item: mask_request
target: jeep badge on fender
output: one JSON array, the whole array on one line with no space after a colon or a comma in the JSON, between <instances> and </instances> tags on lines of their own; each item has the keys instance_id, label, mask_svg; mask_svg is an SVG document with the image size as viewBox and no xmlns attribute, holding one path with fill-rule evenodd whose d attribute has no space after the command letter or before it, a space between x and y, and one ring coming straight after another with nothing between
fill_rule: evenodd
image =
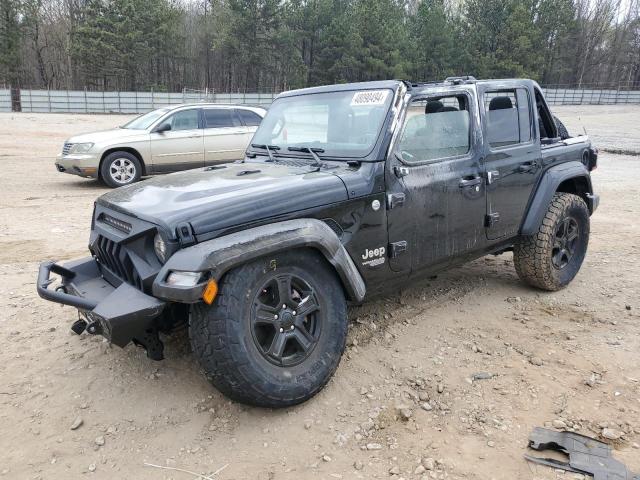
<instances>
[{"instance_id":1,"label":"jeep badge on fender","mask_svg":"<svg viewBox=\"0 0 640 480\"><path fill-rule=\"evenodd\" d=\"M89 240L90 256L63 265L47 261L40 266L36 288L43 298L77 308L82 316L72 327L75 333L101 335L122 348L132 342L144 348L151 359L162 360L164 352L160 335L187 324L193 350L212 385L234 400L264 407L284 407L300 403L319 392L335 372L346 344L348 324L347 307L453 265L491 253L513 252L516 271L523 282L551 292L567 286L578 272L587 252L591 215L599 204L589 174L597 163L597 152L587 136L570 137L561 122L552 115L536 82L524 79L479 81L471 77L453 77L439 83L418 84L394 80L317 87L283 93L274 100L241 161L181 172L121 187L96 199Z\"/></svg>"}]
</instances>

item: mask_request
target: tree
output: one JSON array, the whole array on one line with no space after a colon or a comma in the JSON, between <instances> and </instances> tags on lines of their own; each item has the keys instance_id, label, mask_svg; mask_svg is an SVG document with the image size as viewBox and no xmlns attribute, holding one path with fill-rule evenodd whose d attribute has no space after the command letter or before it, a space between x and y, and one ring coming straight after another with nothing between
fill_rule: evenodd
<instances>
[{"instance_id":1,"label":"tree","mask_svg":"<svg viewBox=\"0 0 640 480\"><path fill-rule=\"evenodd\" d=\"M363 41L356 24L352 20L354 14L352 6L334 2L332 20L320 33L313 66L310 68L309 84L314 85L330 83L344 83L356 78L361 68L359 53L362 48Z\"/></svg>"},{"instance_id":2,"label":"tree","mask_svg":"<svg viewBox=\"0 0 640 480\"><path fill-rule=\"evenodd\" d=\"M16 0L0 0L0 81L15 86L19 85L20 71L20 54L19 56L21 30L19 19L19 5Z\"/></svg>"},{"instance_id":3,"label":"tree","mask_svg":"<svg viewBox=\"0 0 640 480\"><path fill-rule=\"evenodd\" d=\"M406 29L403 5L393 0L357 0L353 11L358 33L362 43L357 52L360 70L355 79L359 81L406 77L406 59L404 55L407 45Z\"/></svg>"},{"instance_id":4,"label":"tree","mask_svg":"<svg viewBox=\"0 0 640 480\"><path fill-rule=\"evenodd\" d=\"M458 26L448 11L444 0L421 0L418 5L416 13L410 20L410 46L408 53L411 64L410 68L412 80L421 81L443 79L449 76L462 73L460 45L458 41L459 35Z\"/></svg>"},{"instance_id":5,"label":"tree","mask_svg":"<svg viewBox=\"0 0 640 480\"><path fill-rule=\"evenodd\" d=\"M472 74L478 77L526 76L546 83L587 83L606 82L614 85L640 81L640 0L407 0L126 0L0 0L0 82L54 88L137 89L179 90L185 87L231 91L280 90L327 83L393 78L439 80L451 75Z\"/></svg>"}]
</instances>

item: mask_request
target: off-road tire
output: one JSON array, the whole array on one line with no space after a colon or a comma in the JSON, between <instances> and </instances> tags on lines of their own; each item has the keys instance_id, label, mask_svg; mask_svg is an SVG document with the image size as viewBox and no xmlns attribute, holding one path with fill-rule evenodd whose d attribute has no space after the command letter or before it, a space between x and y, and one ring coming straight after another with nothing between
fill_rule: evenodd
<instances>
[{"instance_id":1,"label":"off-road tire","mask_svg":"<svg viewBox=\"0 0 640 480\"><path fill-rule=\"evenodd\" d=\"M345 295L342 286L333 269L318 251L299 249L262 258L234 269L224 275L219 285L219 292L212 306L201 303L192 306L189 323L189 334L193 350L208 378L216 388L231 399L250 405L274 408L286 407L306 401L322 389L336 370L345 347L348 324ZM306 358L296 365L290 366L275 365L267 359L254 339L252 313L259 290L263 292L263 282L276 275L290 274L304 279L314 290L322 317L322 323L317 342Z\"/></svg>"},{"instance_id":2,"label":"off-road tire","mask_svg":"<svg viewBox=\"0 0 640 480\"><path fill-rule=\"evenodd\" d=\"M567 129L560 119L554 115L553 114L553 119L556 125L558 136L563 140L571 137L570 136L569 133Z\"/></svg>"},{"instance_id":3,"label":"off-road tire","mask_svg":"<svg viewBox=\"0 0 640 480\"><path fill-rule=\"evenodd\" d=\"M590 224L589 212L586 204L582 198L576 195L567 193L555 193L538 230L535 234L522 237L514 247L514 262L516 271L521 280L533 286L544 290L553 291L559 290L571 282L579 270L586 254L588 244ZM576 240L574 253L563 267L559 268L554 265L554 253L559 250L554 246L558 240L558 233L570 218L575 221L578 234Z\"/></svg>"},{"instance_id":4,"label":"off-road tire","mask_svg":"<svg viewBox=\"0 0 640 480\"><path fill-rule=\"evenodd\" d=\"M123 151L117 151L109 154L103 159L100 165L100 173L99 178L103 183L112 188L115 188L131 184L137 182L141 178L142 172L142 166L140 161L136 156L129 152ZM113 164L119 161L134 168L134 173L126 181L120 182L116 181L112 176L110 171Z\"/></svg>"}]
</instances>

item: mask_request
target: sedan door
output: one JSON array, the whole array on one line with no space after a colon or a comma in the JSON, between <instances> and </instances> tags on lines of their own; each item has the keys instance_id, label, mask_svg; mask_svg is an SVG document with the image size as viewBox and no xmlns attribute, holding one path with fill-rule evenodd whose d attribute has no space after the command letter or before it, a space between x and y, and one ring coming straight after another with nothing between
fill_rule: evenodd
<instances>
[{"instance_id":1,"label":"sedan door","mask_svg":"<svg viewBox=\"0 0 640 480\"><path fill-rule=\"evenodd\" d=\"M203 131L200 127L199 120L199 108L192 108L178 111L172 114L158 124L150 135L150 141L154 173L164 173L195 168L204 167L204 154Z\"/></svg>"},{"instance_id":2,"label":"sedan door","mask_svg":"<svg viewBox=\"0 0 640 480\"><path fill-rule=\"evenodd\" d=\"M247 134L249 129L243 125L238 116L232 108L224 107L212 107L203 109L204 125L204 137L205 165L209 165L242 159L248 144Z\"/></svg>"}]
</instances>

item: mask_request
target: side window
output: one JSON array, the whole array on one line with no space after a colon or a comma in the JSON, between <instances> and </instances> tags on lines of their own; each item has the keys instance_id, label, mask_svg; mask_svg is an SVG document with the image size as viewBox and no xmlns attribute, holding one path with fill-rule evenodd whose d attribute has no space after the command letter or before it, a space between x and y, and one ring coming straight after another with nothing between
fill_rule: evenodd
<instances>
[{"instance_id":1,"label":"side window","mask_svg":"<svg viewBox=\"0 0 640 480\"><path fill-rule=\"evenodd\" d=\"M188 130L199 129L198 120L198 109L192 109L190 110L186 110L180 111L170 116L169 119L161 123L169 123L171 126L171 131Z\"/></svg>"},{"instance_id":2,"label":"side window","mask_svg":"<svg viewBox=\"0 0 640 480\"><path fill-rule=\"evenodd\" d=\"M470 151L470 115L467 95L461 95L413 101L409 107L403 131L399 143L400 156L408 163L416 163L435 160L463 155Z\"/></svg>"},{"instance_id":3,"label":"side window","mask_svg":"<svg viewBox=\"0 0 640 480\"><path fill-rule=\"evenodd\" d=\"M491 147L502 147L527 142L531 140L530 102L527 90L522 88L486 92L484 96L484 105L486 116L488 141Z\"/></svg>"},{"instance_id":4,"label":"side window","mask_svg":"<svg viewBox=\"0 0 640 480\"><path fill-rule=\"evenodd\" d=\"M236 127L241 125L239 120L232 109L224 108L212 108L208 109L204 109L205 124L205 128L213 128Z\"/></svg>"},{"instance_id":5,"label":"side window","mask_svg":"<svg viewBox=\"0 0 640 480\"><path fill-rule=\"evenodd\" d=\"M235 111L240 117L246 126L252 127L253 126L259 126L262 120L262 117L250 110L239 109Z\"/></svg>"}]
</instances>

